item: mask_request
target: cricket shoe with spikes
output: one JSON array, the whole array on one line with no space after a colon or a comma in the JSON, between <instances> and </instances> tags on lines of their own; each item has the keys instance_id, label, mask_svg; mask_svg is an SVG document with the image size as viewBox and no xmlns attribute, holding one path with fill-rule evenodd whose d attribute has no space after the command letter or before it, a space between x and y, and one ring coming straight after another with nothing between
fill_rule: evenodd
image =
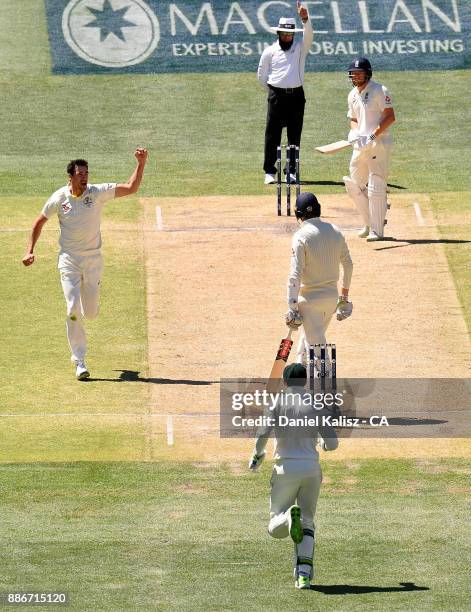
<instances>
[{"instance_id":1,"label":"cricket shoe with spikes","mask_svg":"<svg viewBox=\"0 0 471 612\"><path fill-rule=\"evenodd\" d=\"M377 234L374 230L370 230L370 232L366 238L367 242L374 242L379 241L383 239L383 237Z\"/></svg>"},{"instance_id":2,"label":"cricket shoe with spikes","mask_svg":"<svg viewBox=\"0 0 471 612\"><path fill-rule=\"evenodd\" d=\"M303 529L301 521L301 510L299 506L293 505L288 511L288 519L289 533L291 538L295 544L299 544L303 539Z\"/></svg>"},{"instance_id":3,"label":"cricket shoe with spikes","mask_svg":"<svg viewBox=\"0 0 471 612\"><path fill-rule=\"evenodd\" d=\"M295 583L295 587L298 589L302 590L306 590L310 589L311 585L310 578L308 575L300 574L297 579Z\"/></svg>"},{"instance_id":4,"label":"cricket shoe with spikes","mask_svg":"<svg viewBox=\"0 0 471 612\"><path fill-rule=\"evenodd\" d=\"M76 368L76 376L77 380L82 381L90 377L90 374L84 362L73 357L71 357L71 361L72 363Z\"/></svg>"},{"instance_id":5,"label":"cricket shoe with spikes","mask_svg":"<svg viewBox=\"0 0 471 612\"><path fill-rule=\"evenodd\" d=\"M84 362L78 362L77 366L76 367L76 376L77 380L82 381L87 379L91 376Z\"/></svg>"},{"instance_id":6,"label":"cricket shoe with spikes","mask_svg":"<svg viewBox=\"0 0 471 612\"><path fill-rule=\"evenodd\" d=\"M358 237L362 238L366 238L369 234L370 233L370 229L369 226L364 226L360 232L358 232Z\"/></svg>"}]
</instances>

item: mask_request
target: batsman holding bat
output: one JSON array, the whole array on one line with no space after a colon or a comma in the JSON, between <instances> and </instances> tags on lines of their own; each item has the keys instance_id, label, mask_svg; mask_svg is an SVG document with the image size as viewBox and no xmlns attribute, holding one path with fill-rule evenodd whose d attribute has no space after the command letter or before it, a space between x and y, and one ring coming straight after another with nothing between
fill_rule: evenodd
<instances>
[{"instance_id":1,"label":"batsman holding bat","mask_svg":"<svg viewBox=\"0 0 471 612\"><path fill-rule=\"evenodd\" d=\"M87 347L85 330L81 318L94 319L98 314L100 285L103 269L100 226L103 207L107 201L136 193L139 188L147 159L147 149L137 148L134 154L138 164L127 183L88 184L88 162L83 159L71 160L67 166L68 184L55 192L47 201L33 226L26 253L22 261L25 266L30 266L35 262L34 249L43 227L50 217L58 216L60 230L58 267L67 307L66 329L71 352L71 360L76 369L76 379L81 380L88 379L90 375L85 363L85 358Z\"/></svg>"},{"instance_id":2,"label":"batsman holding bat","mask_svg":"<svg viewBox=\"0 0 471 612\"><path fill-rule=\"evenodd\" d=\"M391 97L385 86L371 80L372 68L368 58L356 58L350 65L348 71L353 88L348 97L348 116L350 120L350 131L347 139L355 142L350 163L350 176L343 177L347 192L355 204L363 220L364 226L358 235L370 242L380 240L384 234L384 227L387 210L387 196L386 191L392 140L389 128L395 120L395 116Z\"/></svg>"},{"instance_id":3,"label":"batsman holding bat","mask_svg":"<svg viewBox=\"0 0 471 612\"><path fill-rule=\"evenodd\" d=\"M291 268L288 283L288 310L285 316L286 324L290 327L303 325L304 333L299 340L297 362L306 364L309 346L316 344L326 344L326 330L335 311L338 320L343 320L351 315L353 306L348 297L353 268L350 253L344 237L337 227L320 219L321 207L314 194L305 192L297 196L295 214L301 224L300 229L294 234L292 244ZM340 296L338 291L339 271L341 265L343 269L342 288ZM315 370L320 371L320 354L315 354Z\"/></svg>"},{"instance_id":4,"label":"batsman holding bat","mask_svg":"<svg viewBox=\"0 0 471 612\"><path fill-rule=\"evenodd\" d=\"M271 415L276 424L259 430L253 455L249 463L249 469L256 471L264 459L267 439L273 429L275 434L274 466L271 482L269 534L275 538L285 538L290 536L294 543L294 572L296 580L295 585L297 589L310 589L313 572L314 539L315 531L314 517L322 479L322 473L316 444L319 434L322 438L321 445L324 450L335 450L339 444L333 427L321 425L313 427L279 427L280 416L290 419L300 419L312 415L312 407L301 400L305 392L306 368L300 364L291 364L284 369L283 376L288 388L290 399L287 403L278 403Z\"/></svg>"}]
</instances>

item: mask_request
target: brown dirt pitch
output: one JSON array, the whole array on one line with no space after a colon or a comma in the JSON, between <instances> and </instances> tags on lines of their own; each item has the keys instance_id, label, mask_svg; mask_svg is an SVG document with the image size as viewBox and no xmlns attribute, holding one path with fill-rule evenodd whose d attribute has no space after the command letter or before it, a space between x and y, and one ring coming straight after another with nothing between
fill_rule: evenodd
<instances>
[{"instance_id":1,"label":"brown dirt pitch","mask_svg":"<svg viewBox=\"0 0 471 612\"><path fill-rule=\"evenodd\" d=\"M283 320L291 238L298 225L294 217L276 216L274 195L263 197L219 197L142 199L145 211L144 225L148 302L150 376L161 379L160 384L152 385L150 413L152 421L153 457L206 461L242 459L249 455L254 441L219 438L219 378L268 377L280 339L286 332ZM354 304L354 315L345 322L332 321L328 331L328 341L338 344L338 377L440 378L469 376L471 368L471 344L428 198L423 195L391 195L392 206L385 235L393 238L377 243L367 243L356 235L361 222L346 195L321 196L323 218L344 230L355 265L350 296ZM342 440L340 450L328 457L369 457L454 456L469 454L471 446L468 440L447 439L369 440Z\"/></svg>"}]
</instances>

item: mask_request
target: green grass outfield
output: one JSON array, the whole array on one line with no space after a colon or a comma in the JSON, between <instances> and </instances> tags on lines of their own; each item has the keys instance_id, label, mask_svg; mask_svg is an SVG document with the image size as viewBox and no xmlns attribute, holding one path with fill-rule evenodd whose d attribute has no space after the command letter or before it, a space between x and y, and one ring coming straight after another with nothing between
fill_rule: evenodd
<instances>
[{"instance_id":1,"label":"green grass outfield","mask_svg":"<svg viewBox=\"0 0 471 612\"><path fill-rule=\"evenodd\" d=\"M83 155L90 161L92 181L127 179L134 165L132 153L136 144L147 145L151 153L141 195L266 194L260 179L266 99L253 74L51 77L43 0L1 0L0 59L2 142L0 149L0 258L2 277L0 344L1 412L25 417L0 418L1 564L0 590L67 590L76 610L249 610L407 610L464 610L469 608L469 460L327 462L318 513L317 592L295 592L289 568L291 552L289 542L275 542L266 535L269 467L257 476L245 473L246 463L205 469L186 463L144 463L149 386L137 381L120 382L123 370L148 375L144 268L138 197L111 203L106 208L105 257L102 316L88 328L91 349L89 365L105 380L80 386L68 362L64 325L64 304L56 269L57 234L55 220L48 223L37 248L38 262L29 270L21 266L29 228L47 196L63 183L67 159ZM398 118L390 184L430 195L443 239L471 241L471 178L469 174L470 146L466 128L470 114L470 71L377 74L391 89ZM307 74L307 105L302 149L303 179L338 183L348 167L348 153L324 158L314 154L313 148L346 135L345 105L349 87L344 73ZM470 243L452 241L444 246L470 330L471 322ZM317 193L343 192L342 185L312 185ZM399 584L411 583L428 590L406 590ZM132 421L108 415L142 414ZM102 419L86 419L91 412L104 414ZM59 412L67 415L61 420L47 415ZM76 413L85 415L82 420L66 418ZM128 463L114 463L127 454Z\"/></svg>"},{"instance_id":2,"label":"green grass outfield","mask_svg":"<svg viewBox=\"0 0 471 612\"><path fill-rule=\"evenodd\" d=\"M0 22L10 24L0 32L0 82L2 89L2 146L0 150L0 192L4 195L49 195L63 179L65 165L70 157L83 155L90 161L92 180L128 178L133 148L138 144L148 146L151 156L142 192L146 195L264 194L262 163L266 100L254 74L212 74L77 76L51 76L46 25L42 0L3 0L0 4ZM394 128L396 142L390 182L414 192L471 191L471 178L467 168L471 147L466 127L471 111L469 71L441 72L388 72L374 75L390 87L398 120ZM313 151L315 146L343 138L347 134L346 102L349 86L346 73L308 73L306 77L307 104L301 154L304 180L340 182L348 167L348 153L323 157ZM317 185L316 192L339 191L343 187Z\"/></svg>"},{"instance_id":3,"label":"green grass outfield","mask_svg":"<svg viewBox=\"0 0 471 612\"><path fill-rule=\"evenodd\" d=\"M83 610L355 610L468 610L469 601L469 460L424 461L374 460L352 464L326 463L324 470L325 479L318 509L315 591L295 591L291 567L292 544L290 540L275 541L267 535L269 468L265 466L259 475L246 474L246 464L205 468L184 464L94 463L16 464L0 466L2 484L1 565L0 589L67 591L71 599L70 609Z\"/></svg>"}]
</instances>

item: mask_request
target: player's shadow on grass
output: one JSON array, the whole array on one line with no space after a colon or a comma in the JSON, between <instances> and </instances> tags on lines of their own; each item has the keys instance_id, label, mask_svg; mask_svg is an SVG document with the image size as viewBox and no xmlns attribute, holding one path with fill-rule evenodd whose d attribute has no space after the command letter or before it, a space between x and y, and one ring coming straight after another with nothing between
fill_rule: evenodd
<instances>
[{"instance_id":1,"label":"player's shadow on grass","mask_svg":"<svg viewBox=\"0 0 471 612\"><path fill-rule=\"evenodd\" d=\"M339 182L337 181L321 180L317 181L309 180L301 180L299 185L323 185L340 186L344 187L344 185L343 181Z\"/></svg>"},{"instance_id":2,"label":"player's shadow on grass","mask_svg":"<svg viewBox=\"0 0 471 612\"><path fill-rule=\"evenodd\" d=\"M321 180L313 181L315 180L301 180L299 185L317 185L336 186L340 186L344 187L345 185L343 181ZM403 186L388 183L387 186L393 188L401 190L405 190L408 188Z\"/></svg>"},{"instance_id":3,"label":"player's shadow on grass","mask_svg":"<svg viewBox=\"0 0 471 612\"><path fill-rule=\"evenodd\" d=\"M312 585L310 590L321 592L327 595L339 595L356 594L377 593L386 592L384 593L396 592L429 591L429 587L416 586L413 582L400 582L400 586L394 587L367 586L357 585Z\"/></svg>"},{"instance_id":4,"label":"player's shadow on grass","mask_svg":"<svg viewBox=\"0 0 471 612\"><path fill-rule=\"evenodd\" d=\"M116 372L120 372L119 376L115 378L88 378L87 381L92 382L140 382L152 384L192 385L201 386L207 385L211 385L220 381L209 381L186 379L177 379L159 378L143 377L139 376L140 372L139 371L125 370L112 370Z\"/></svg>"},{"instance_id":5,"label":"player's shadow on grass","mask_svg":"<svg viewBox=\"0 0 471 612\"><path fill-rule=\"evenodd\" d=\"M376 248L375 250L379 251L405 247L415 245L438 244L467 244L471 243L471 240L453 239L405 239L385 236L378 244L381 244L385 242L390 242L401 243L396 245L380 247Z\"/></svg>"},{"instance_id":6,"label":"player's shadow on grass","mask_svg":"<svg viewBox=\"0 0 471 612\"><path fill-rule=\"evenodd\" d=\"M388 426L401 426L405 427L410 426L420 426L441 425L449 423L449 421L444 419L424 418L415 418L395 417L387 416ZM361 420L359 421L368 421L370 417L366 416L357 415L355 416ZM359 429L365 429L370 431L373 428L366 426L364 427L359 427Z\"/></svg>"}]
</instances>

